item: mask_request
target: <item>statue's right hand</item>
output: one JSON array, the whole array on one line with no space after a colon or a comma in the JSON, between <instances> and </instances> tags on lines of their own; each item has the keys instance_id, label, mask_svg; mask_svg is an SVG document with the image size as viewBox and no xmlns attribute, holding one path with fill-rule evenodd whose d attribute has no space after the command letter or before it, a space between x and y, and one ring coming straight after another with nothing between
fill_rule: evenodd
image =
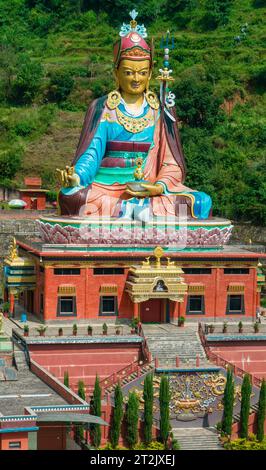
<instances>
[{"instance_id":1,"label":"statue's right hand","mask_svg":"<svg viewBox=\"0 0 266 470\"><path fill-rule=\"evenodd\" d=\"M75 173L74 172L74 167L65 166L67 167L64 170L58 169L55 170L57 171L60 183L63 187L72 187L79 186L80 182L80 180L79 176Z\"/></svg>"}]
</instances>

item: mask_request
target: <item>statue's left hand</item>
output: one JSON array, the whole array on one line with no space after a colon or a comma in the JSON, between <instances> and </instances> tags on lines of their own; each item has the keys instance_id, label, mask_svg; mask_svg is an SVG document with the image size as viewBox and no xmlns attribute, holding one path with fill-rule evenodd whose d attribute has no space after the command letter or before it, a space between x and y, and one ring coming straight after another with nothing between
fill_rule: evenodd
<instances>
[{"instance_id":1,"label":"statue's left hand","mask_svg":"<svg viewBox=\"0 0 266 470\"><path fill-rule=\"evenodd\" d=\"M60 182L61 183L63 187L73 187L78 186L80 181L79 176L75 173L74 172L74 167L65 166L67 167L63 170L58 169L55 171L57 171Z\"/></svg>"},{"instance_id":2,"label":"statue's left hand","mask_svg":"<svg viewBox=\"0 0 266 470\"><path fill-rule=\"evenodd\" d=\"M160 184L154 184L146 183L142 183L141 186L146 190L144 191L133 191L129 189L126 190L126 192L134 197L144 198L147 197L153 197L158 196L162 194L164 189L162 185Z\"/></svg>"}]
</instances>

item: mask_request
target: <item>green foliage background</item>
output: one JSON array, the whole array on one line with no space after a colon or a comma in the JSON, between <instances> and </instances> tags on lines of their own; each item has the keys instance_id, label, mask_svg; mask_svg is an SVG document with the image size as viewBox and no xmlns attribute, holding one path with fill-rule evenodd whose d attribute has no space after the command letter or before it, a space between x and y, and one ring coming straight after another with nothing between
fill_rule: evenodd
<instances>
[{"instance_id":1,"label":"green foliage background","mask_svg":"<svg viewBox=\"0 0 266 470\"><path fill-rule=\"evenodd\" d=\"M266 135L264 115L266 66L263 57L265 38L265 24L262 19L266 8L265 0L97 0L14 0L10 2L0 0L0 185L21 185L24 176L37 174L42 177L44 186L54 190L56 186L55 169L71 162L79 137L85 110L92 99L106 93L114 87L112 68L112 46L118 35L120 24L129 21L128 12L136 7L139 12L138 21L146 24L149 38L154 37L156 62L151 87L158 92L158 83L155 79L162 64L161 38L169 28L175 39L175 48L171 53L171 66L175 80L172 87L175 94L180 129L187 165L187 186L207 192L213 197L213 214L241 221L249 221L257 225L266 225L266 168L265 145Z\"/></svg>"}]
</instances>

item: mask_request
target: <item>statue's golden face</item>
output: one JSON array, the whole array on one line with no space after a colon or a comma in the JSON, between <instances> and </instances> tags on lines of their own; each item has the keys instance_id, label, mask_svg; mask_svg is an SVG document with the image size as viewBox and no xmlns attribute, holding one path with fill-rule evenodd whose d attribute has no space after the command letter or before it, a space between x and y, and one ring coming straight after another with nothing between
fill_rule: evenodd
<instances>
[{"instance_id":1,"label":"statue's golden face","mask_svg":"<svg viewBox=\"0 0 266 470\"><path fill-rule=\"evenodd\" d=\"M120 63L118 68L115 73L117 78L119 82L119 86L122 91L128 94L137 95L142 94L145 90L151 75L150 66L150 60L143 60L137 61L125 59L120 62Z\"/></svg>"}]
</instances>

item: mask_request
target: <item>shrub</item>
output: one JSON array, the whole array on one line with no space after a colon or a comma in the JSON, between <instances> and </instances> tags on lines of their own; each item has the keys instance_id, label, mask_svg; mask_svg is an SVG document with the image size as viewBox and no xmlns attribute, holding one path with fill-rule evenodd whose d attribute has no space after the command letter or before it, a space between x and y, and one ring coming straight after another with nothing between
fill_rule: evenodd
<instances>
[{"instance_id":1,"label":"shrub","mask_svg":"<svg viewBox=\"0 0 266 470\"><path fill-rule=\"evenodd\" d=\"M17 147L13 149L6 151L0 152L0 179L11 179L15 177L16 173L20 170L22 162L23 150L18 144Z\"/></svg>"},{"instance_id":2,"label":"shrub","mask_svg":"<svg viewBox=\"0 0 266 470\"><path fill-rule=\"evenodd\" d=\"M212 129L220 119L222 115L220 107L222 99L214 95L214 88L211 82L206 79L206 70L198 66L194 66L187 70L182 75L181 73L179 82L175 85L173 85L173 91L176 96L176 108L178 117L186 124L192 127L200 127L208 129Z\"/></svg>"},{"instance_id":3,"label":"shrub","mask_svg":"<svg viewBox=\"0 0 266 470\"><path fill-rule=\"evenodd\" d=\"M15 134L24 137L26 137L36 130L36 126L35 123L32 122L27 120L25 120L18 123L14 126L14 130Z\"/></svg>"},{"instance_id":4,"label":"shrub","mask_svg":"<svg viewBox=\"0 0 266 470\"><path fill-rule=\"evenodd\" d=\"M21 54L18 59L18 62L16 66L16 73L14 78L11 83L11 87L9 100L17 104L28 104L32 102L38 91L40 87L43 78L44 72L43 68L40 62L34 61L26 54Z\"/></svg>"},{"instance_id":5,"label":"shrub","mask_svg":"<svg viewBox=\"0 0 266 470\"><path fill-rule=\"evenodd\" d=\"M179 442L175 439L173 439L172 442L172 450L180 450L180 446Z\"/></svg>"},{"instance_id":6,"label":"shrub","mask_svg":"<svg viewBox=\"0 0 266 470\"><path fill-rule=\"evenodd\" d=\"M147 444L143 443L140 443L133 447L135 448L132 449L137 450L165 450L165 447L163 443L156 441L151 441L151 442Z\"/></svg>"},{"instance_id":7,"label":"shrub","mask_svg":"<svg viewBox=\"0 0 266 470\"><path fill-rule=\"evenodd\" d=\"M93 98L97 98L102 96L110 92L111 86L111 82L110 78L105 77L107 78L99 78L95 79L91 82L89 87L93 94Z\"/></svg>"},{"instance_id":8,"label":"shrub","mask_svg":"<svg viewBox=\"0 0 266 470\"><path fill-rule=\"evenodd\" d=\"M48 99L56 102L60 104L62 102L67 98L73 89L74 85L74 80L69 72L62 70L58 70L50 74L50 82L48 90Z\"/></svg>"},{"instance_id":9,"label":"shrub","mask_svg":"<svg viewBox=\"0 0 266 470\"><path fill-rule=\"evenodd\" d=\"M46 194L47 201L52 202L57 201L57 191L51 190L49 190Z\"/></svg>"},{"instance_id":10,"label":"shrub","mask_svg":"<svg viewBox=\"0 0 266 470\"><path fill-rule=\"evenodd\" d=\"M239 438L233 441L231 441L225 444L224 447L227 450L266 450L266 441L265 439L261 442L256 441L252 440Z\"/></svg>"}]
</instances>

